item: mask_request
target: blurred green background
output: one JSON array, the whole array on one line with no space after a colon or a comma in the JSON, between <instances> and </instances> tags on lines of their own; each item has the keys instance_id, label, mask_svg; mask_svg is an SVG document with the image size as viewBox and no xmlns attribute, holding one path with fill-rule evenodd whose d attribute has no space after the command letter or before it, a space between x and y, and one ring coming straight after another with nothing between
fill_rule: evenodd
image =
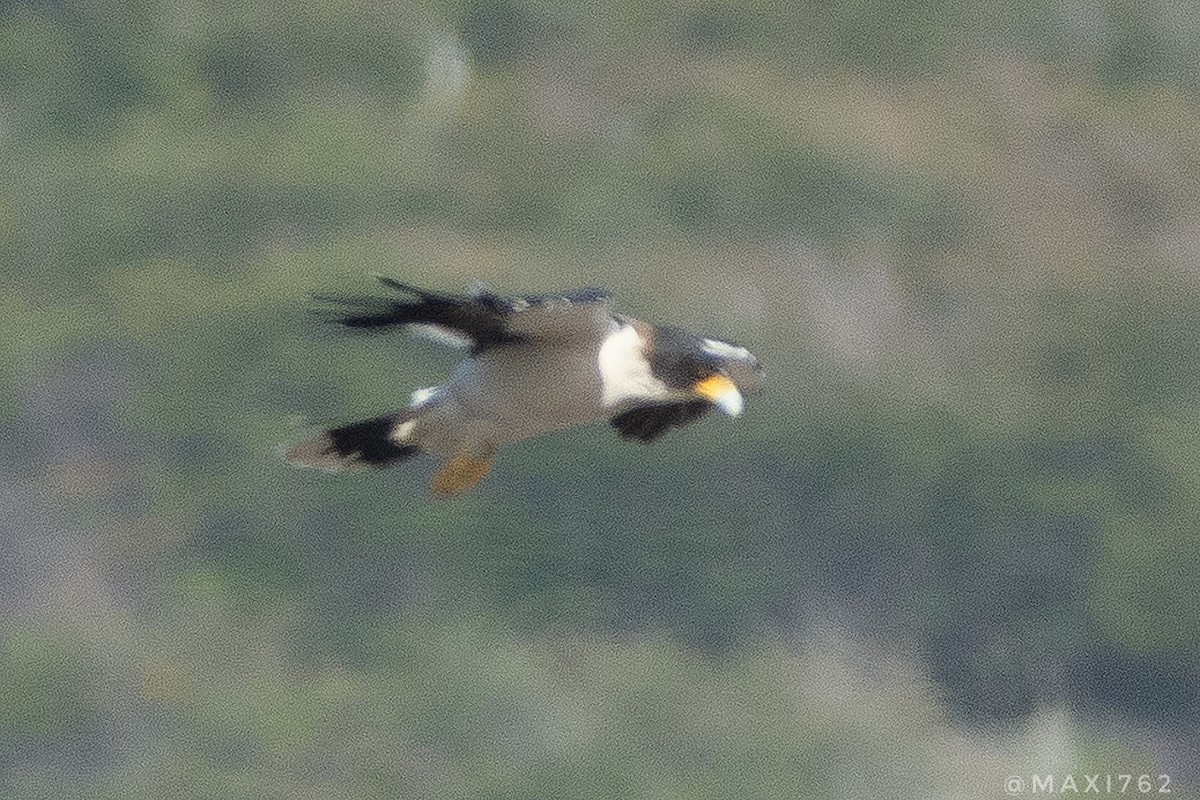
<instances>
[{"instance_id":1,"label":"blurred green background","mask_svg":"<svg viewBox=\"0 0 1200 800\"><path fill-rule=\"evenodd\" d=\"M1198 796L1200 759L1200 6L1167 0L736 2L285 2L3 0L0 15L0 441L0 798L656 798L1003 797L1006 775L1169 774L1174 797ZM762 357L772 380L739 421L709 418L648 448L621 441L604 425L516 445L473 493L447 503L427 498L428 463L341 477L287 469L276 448L313 425L373 416L444 376L455 356L405 338L339 336L305 315L309 293L372 291L371 272L456 292L477 278L506 293L605 285L627 312L741 341Z\"/></svg>"}]
</instances>

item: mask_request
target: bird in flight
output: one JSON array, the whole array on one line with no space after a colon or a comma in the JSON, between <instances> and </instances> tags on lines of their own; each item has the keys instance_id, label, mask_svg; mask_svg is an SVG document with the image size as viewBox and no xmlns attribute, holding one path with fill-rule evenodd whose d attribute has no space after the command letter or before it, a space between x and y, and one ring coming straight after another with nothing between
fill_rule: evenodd
<instances>
[{"instance_id":1,"label":"bird in flight","mask_svg":"<svg viewBox=\"0 0 1200 800\"><path fill-rule=\"evenodd\" d=\"M544 433L604 419L625 439L651 443L672 428L689 424L716 408L735 418L743 411L743 395L760 387L762 367L748 350L731 342L697 335L675 327L652 325L615 312L608 292L587 288L560 294L504 297L479 288L465 295L434 293L383 276L379 280L395 294L385 297L320 297L341 306L334 320L345 328L375 331L406 328L470 350L443 385L413 391L408 406L373 418L336 427L291 447L286 454L291 464L333 471L391 465L428 452L446 459L429 485L433 496L455 495L472 487L490 470L496 448Z\"/></svg>"}]
</instances>

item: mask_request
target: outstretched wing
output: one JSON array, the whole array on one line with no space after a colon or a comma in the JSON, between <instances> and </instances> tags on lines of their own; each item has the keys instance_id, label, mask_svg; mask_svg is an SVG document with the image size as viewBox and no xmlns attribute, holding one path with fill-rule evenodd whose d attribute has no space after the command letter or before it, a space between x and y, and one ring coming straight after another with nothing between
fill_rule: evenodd
<instances>
[{"instance_id":1,"label":"outstretched wing","mask_svg":"<svg viewBox=\"0 0 1200 800\"><path fill-rule=\"evenodd\" d=\"M401 326L435 334L435 338L467 344L476 352L504 344L537 340L600 339L610 330L613 320L609 293L597 289L584 289L558 294L506 297L482 290L468 295L434 293L381 276L384 285L402 294L406 298L322 296L318 299L343 305L344 310L337 314L336 321L345 327L357 329L386 329Z\"/></svg>"},{"instance_id":2,"label":"outstretched wing","mask_svg":"<svg viewBox=\"0 0 1200 800\"><path fill-rule=\"evenodd\" d=\"M646 443L657 440L673 427L681 427L695 421L713 408L713 404L705 400L690 400L673 403L639 406L611 418L610 423L624 439L636 440Z\"/></svg>"}]
</instances>

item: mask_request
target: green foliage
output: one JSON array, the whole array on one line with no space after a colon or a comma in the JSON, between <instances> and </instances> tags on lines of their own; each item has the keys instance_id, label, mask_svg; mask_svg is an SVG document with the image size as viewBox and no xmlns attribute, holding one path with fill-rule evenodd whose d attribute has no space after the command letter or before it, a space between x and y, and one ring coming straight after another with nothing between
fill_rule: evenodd
<instances>
[{"instance_id":1,"label":"green foliage","mask_svg":"<svg viewBox=\"0 0 1200 800\"><path fill-rule=\"evenodd\" d=\"M37 630L19 630L0 641L0 760L7 763L29 760L48 767L59 760L74 760L83 769L103 758L105 746L100 739L103 726L101 691L95 676L95 667L80 644Z\"/></svg>"}]
</instances>

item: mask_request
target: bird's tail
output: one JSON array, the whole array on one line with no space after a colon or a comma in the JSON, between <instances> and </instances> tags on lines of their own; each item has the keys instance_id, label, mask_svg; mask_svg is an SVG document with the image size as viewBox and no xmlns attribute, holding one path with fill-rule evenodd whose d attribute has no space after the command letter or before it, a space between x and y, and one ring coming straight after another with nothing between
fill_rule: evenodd
<instances>
[{"instance_id":1,"label":"bird's tail","mask_svg":"<svg viewBox=\"0 0 1200 800\"><path fill-rule=\"evenodd\" d=\"M290 447L286 453L287 460L293 465L335 471L368 467L382 467L410 459L421 451L413 436L418 409L409 409L334 428Z\"/></svg>"}]
</instances>

